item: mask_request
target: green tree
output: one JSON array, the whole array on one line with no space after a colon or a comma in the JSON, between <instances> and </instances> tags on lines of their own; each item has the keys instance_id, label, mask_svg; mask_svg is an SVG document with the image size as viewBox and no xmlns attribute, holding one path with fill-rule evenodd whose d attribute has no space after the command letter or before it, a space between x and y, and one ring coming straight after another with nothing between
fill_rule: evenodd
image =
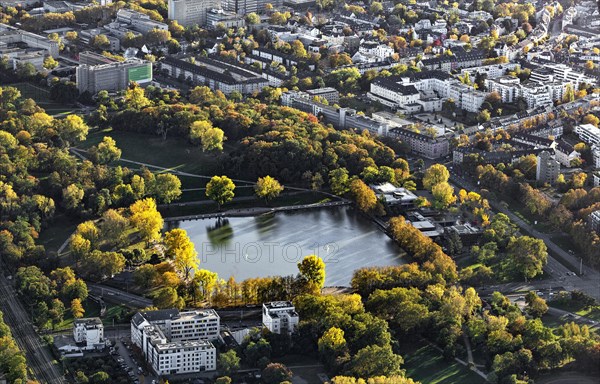
<instances>
[{"instance_id":1,"label":"green tree","mask_svg":"<svg viewBox=\"0 0 600 384\"><path fill-rule=\"evenodd\" d=\"M252 12L246 15L246 21L248 25L255 25L260 23L260 17L257 13L253 12Z\"/></svg>"},{"instance_id":2,"label":"green tree","mask_svg":"<svg viewBox=\"0 0 600 384\"><path fill-rule=\"evenodd\" d=\"M352 358L350 370L354 376L359 377L391 376L401 374L400 366L404 362L401 356L394 353L389 345L385 346L374 345L370 345L358 351L354 357Z\"/></svg>"},{"instance_id":3,"label":"green tree","mask_svg":"<svg viewBox=\"0 0 600 384\"><path fill-rule=\"evenodd\" d=\"M106 135L98 145L91 148L90 153L94 162L98 164L107 164L119 160L122 152L116 145L115 139Z\"/></svg>"},{"instance_id":4,"label":"green tree","mask_svg":"<svg viewBox=\"0 0 600 384\"><path fill-rule=\"evenodd\" d=\"M218 361L219 372L229 376L237 372L240 367L240 359L237 355L236 351L232 349L224 353L220 353Z\"/></svg>"},{"instance_id":5,"label":"green tree","mask_svg":"<svg viewBox=\"0 0 600 384\"><path fill-rule=\"evenodd\" d=\"M169 204L174 201L179 199L182 193L181 188L181 181L177 176L170 173L161 173L156 176L154 184L152 190L153 194L159 202Z\"/></svg>"},{"instance_id":6,"label":"green tree","mask_svg":"<svg viewBox=\"0 0 600 384\"><path fill-rule=\"evenodd\" d=\"M535 291L531 291L526 295L525 300L527 304L527 313L536 318L541 318L548 310L548 306L545 300L538 296Z\"/></svg>"},{"instance_id":7,"label":"green tree","mask_svg":"<svg viewBox=\"0 0 600 384\"><path fill-rule=\"evenodd\" d=\"M226 176L213 176L210 181L206 186L206 196L218 203L218 208L220 211L221 206L226 203L232 200L234 196L235 185L231 179Z\"/></svg>"},{"instance_id":8,"label":"green tree","mask_svg":"<svg viewBox=\"0 0 600 384\"><path fill-rule=\"evenodd\" d=\"M156 295L153 301L155 306L160 309L178 308L182 308L184 304L183 299L179 298L177 291L171 287L166 287L159 290Z\"/></svg>"},{"instance_id":9,"label":"green tree","mask_svg":"<svg viewBox=\"0 0 600 384\"><path fill-rule=\"evenodd\" d=\"M522 236L517 238L511 238L507 248L510 264L513 269L515 274L523 276L526 279L530 279L542 273L543 267L546 263L547 259L547 250L546 246L542 240L526 236Z\"/></svg>"},{"instance_id":10,"label":"green tree","mask_svg":"<svg viewBox=\"0 0 600 384\"><path fill-rule=\"evenodd\" d=\"M330 186L333 193L337 195L341 196L349 191L349 174L346 168L338 168L333 170L329 174Z\"/></svg>"},{"instance_id":11,"label":"green tree","mask_svg":"<svg viewBox=\"0 0 600 384\"><path fill-rule=\"evenodd\" d=\"M258 179L257 183L254 188L256 194L259 198L263 198L267 202L278 196L284 188L278 181L270 176L266 176Z\"/></svg>"},{"instance_id":12,"label":"green tree","mask_svg":"<svg viewBox=\"0 0 600 384\"><path fill-rule=\"evenodd\" d=\"M292 377L292 372L285 365L278 363L269 363L265 368L262 373L262 379L264 383L269 384L279 384L286 381L290 381Z\"/></svg>"}]
</instances>

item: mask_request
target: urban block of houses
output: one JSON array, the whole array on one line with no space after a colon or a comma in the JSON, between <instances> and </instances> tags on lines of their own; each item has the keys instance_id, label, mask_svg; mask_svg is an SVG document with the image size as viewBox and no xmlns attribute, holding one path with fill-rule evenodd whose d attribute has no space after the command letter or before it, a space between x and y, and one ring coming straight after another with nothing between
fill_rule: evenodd
<instances>
[{"instance_id":1,"label":"urban block of houses","mask_svg":"<svg viewBox=\"0 0 600 384\"><path fill-rule=\"evenodd\" d=\"M146 361L158 375L166 375L216 370L216 349L211 342L219 339L220 325L220 318L216 311L209 309L181 312L175 308L162 310L139 312L131 319L131 342L139 347Z\"/></svg>"},{"instance_id":2,"label":"urban block of houses","mask_svg":"<svg viewBox=\"0 0 600 384\"><path fill-rule=\"evenodd\" d=\"M425 112L441 111L445 99L453 99L457 107L472 112L478 112L486 98L487 93L476 90L450 77L450 75L441 71L426 71L410 76L394 76L378 78L371 83L368 96L372 99L406 114Z\"/></svg>"},{"instance_id":3,"label":"urban block of houses","mask_svg":"<svg viewBox=\"0 0 600 384\"><path fill-rule=\"evenodd\" d=\"M198 61L194 64L188 61L175 58L171 56L167 56L158 62L159 68L162 72L171 77L191 82L192 84L205 85L215 91L219 90L228 95L235 91L245 94L251 94L255 92L259 92L265 87L269 85L269 81L257 73L242 69L234 70L221 62L205 60L200 66Z\"/></svg>"},{"instance_id":4,"label":"urban block of houses","mask_svg":"<svg viewBox=\"0 0 600 384\"><path fill-rule=\"evenodd\" d=\"M262 307L262 323L270 332L278 334L291 334L297 331L299 320L299 316L291 302L287 301L279 301L275 302L264 303Z\"/></svg>"}]
</instances>

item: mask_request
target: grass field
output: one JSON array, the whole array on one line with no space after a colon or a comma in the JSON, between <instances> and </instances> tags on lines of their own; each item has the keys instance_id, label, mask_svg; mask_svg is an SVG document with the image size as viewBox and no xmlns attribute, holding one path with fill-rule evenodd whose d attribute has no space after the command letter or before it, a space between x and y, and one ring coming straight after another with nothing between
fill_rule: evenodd
<instances>
[{"instance_id":1,"label":"grass field","mask_svg":"<svg viewBox=\"0 0 600 384\"><path fill-rule=\"evenodd\" d=\"M580 303L571 300L566 303L554 302L549 302L548 304L553 307L574 313L580 316L584 316L592 320L600 321L600 306L585 307Z\"/></svg>"},{"instance_id":2,"label":"grass field","mask_svg":"<svg viewBox=\"0 0 600 384\"><path fill-rule=\"evenodd\" d=\"M72 105L57 103L50 100L50 94L49 90L29 83L16 83L10 85L20 90L22 98L32 98L41 108L45 109L47 114L52 115L68 114L77 108Z\"/></svg>"},{"instance_id":3,"label":"grass field","mask_svg":"<svg viewBox=\"0 0 600 384\"><path fill-rule=\"evenodd\" d=\"M71 235L75 231L76 227L79 222L76 220L71 219L62 214L58 214L49 225L49 226L41 231L39 238L39 244L44 246L47 252L56 252L59 248Z\"/></svg>"},{"instance_id":4,"label":"grass field","mask_svg":"<svg viewBox=\"0 0 600 384\"><path fill-rule=\"evenodd\" d=\"M449 362L444 359L441 353L431 346L423 342L417 342L408 347L402 354L404 361L403 367L406 371L407 376L422 383L435 384L480 384L485 382L485 380L470 370L454 361Z\"/></svg>"},{"instance_id":5,"label":"grass field","mask_svg":"<svg viewBox=\"0 0 600 384\"><path fill-rule=\"evenodd\" d=\"M223 172L223 164L218 153L203 153L200 147L190 145L186 139L179 137L169 137L165 140L158 136L140 134L132 132L117 131L108 129L90 133L86 141L81 144L81 148L88 148L99 143L104 136L110 136L115 140L117 145L122 151L122 158L129 160L150 164L184 172L205 175L213 175ZM135 164L122 162L122 165L131 168L136 168ZM233 146L225 143L225 151L234 150ZM191 184L185 183L186 188L198 187Z\"/></svg>"},{"instance_id":6,"label":"grass field","mask_svg":"<svg viewBox=\"0 0 600 384\"><path fill-rule=\"evenodd\" d=\"M104 325L113 325L113 318L115 324L127 322L125 320L130 309L123 306L106 302L106 307L107 306L105 315L101 318ZM100 307L98 303L88 299L83 304L85 312L84 317L100 317ZM68 307L67 308L63 321L55 327L55 330L59 330L72 329L74 320Z\"/></svg>"}]
</instances>

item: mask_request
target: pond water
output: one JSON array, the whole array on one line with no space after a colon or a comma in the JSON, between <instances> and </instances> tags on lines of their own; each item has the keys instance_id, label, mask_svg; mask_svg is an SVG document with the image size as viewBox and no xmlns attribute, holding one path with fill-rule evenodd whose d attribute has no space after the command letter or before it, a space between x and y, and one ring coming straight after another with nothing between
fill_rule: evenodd
<instances>
[{"instance_id":1,"label":"pond water","mask_svg":"<svg viewBox=\"0 0 600 384\"><path fill-rule=\"evenodd\" d=\"M251 217L238 217L222 219L205 219L175 223L170 223L187 231L199 254L201 268L217 272L221 278L226 279L233 275L237 281L253 277L297 275L297 264L305 255L316 254L326 262L326 286L349 286L354 270L368 266L386 266L403 264L404 251L373 223L349 207L333 207L319 209L282 212Z\"/></svg>"}]
</instances>

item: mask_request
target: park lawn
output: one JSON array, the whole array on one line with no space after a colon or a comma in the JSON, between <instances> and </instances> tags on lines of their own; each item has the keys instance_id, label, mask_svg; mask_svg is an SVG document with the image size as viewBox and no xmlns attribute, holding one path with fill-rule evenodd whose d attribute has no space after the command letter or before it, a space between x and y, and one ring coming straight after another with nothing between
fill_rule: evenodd
<instances>
[{"instance_id":1,"label":"park lawn","mask_svg":"<svg viewBox=\"0 0 600 384\"><path fill-rule=\"evenodd\" d=\"M130 311L131 310L122 305L114 304L109 302L105 302L106 306L107 306L105 314L102 318L103 325L113 325L113 318L115 323L123 323ZM99 304L92 300L88 299L83 302L83 306L85 311L84 318L94 317L100 317L100 308ZM54 330L70 330L73 326L74 319L69 309L70 303L65 303L66 310L63 321L56 326Z\"/></svg>"},{"instance_id":2,"label":"park lawn","mask_svg":"<svg viewBox=\"0 0 600 384\"><path fill-rule=\"evenodd\" d=\"M77 220L73 220L61 213L58 213L47 228L42 229L39 236L38 243L45 247L46 252L56 252L62 245L72 234L75 230L79 222Z\"/></svg>"},{"instance_id":3,"label":"park lawn","mask_svg":"<svg viewBox=\"0 0 600 384\"><path fill-rule=\"evenodd\" d=\"M424 342L418 342L412 344L406 352L403 352L404 364L402 368L406 369L406 375L414 380L430 384L450 384L454 383L459 384L480 384L485 382L485 380L467 368L454 361L446 361L440 352L431 346Z\"/></svg>"},{"instance_id":4,"label":"park lawn","mask_svg":"<svg viewBox=\"0 0 600 384\"><path fill-rule=\"evenodd\" d=\"M553 307L574 313L580 316L584 316L588 318L596 321L600 321L600 306L584 307L581 303L570 300L568 302L564 303L552 301L547 304Z\"/></svg>"},{"instance_id":5,"label":"park lawn","mask_svg":"<svg viewBox=\"0 0 600 384\"><path fill-rule=\"evenodd\" d=\"M109 129L91 132L86 140L80 146L85 149L89 148L99 143L104 136L110 136L115 140L117 145L122 151L122 158L167 168L179 171L203 175L212 175L222 172L222 164L219 160L219 153L203 153L200 147L190 145L186 139L181 137L168 137L165 141L159 136L140 134L134 132L118 131ZM227 151L235 149L235 145L225 142L225 150ZM121 162L121 165L131 168L138 168L135 164Z\"/></svg>"},{"instance_id":6,"label":"park lawn","mask_svg":"<svg viewBox=\"0 0 600 384\"><path fill-rule=\"evenodd\" d=\"M24 83L17 83L9 85L16 88L20 91L23 98L32 98L39 106L45 110L47 114L55 116L56 115L65 115L75 110L80 109L71 104L66 104L50 101L50 91L47 89L37 85L23 82Z\"/></svg>"}]
</instances>

